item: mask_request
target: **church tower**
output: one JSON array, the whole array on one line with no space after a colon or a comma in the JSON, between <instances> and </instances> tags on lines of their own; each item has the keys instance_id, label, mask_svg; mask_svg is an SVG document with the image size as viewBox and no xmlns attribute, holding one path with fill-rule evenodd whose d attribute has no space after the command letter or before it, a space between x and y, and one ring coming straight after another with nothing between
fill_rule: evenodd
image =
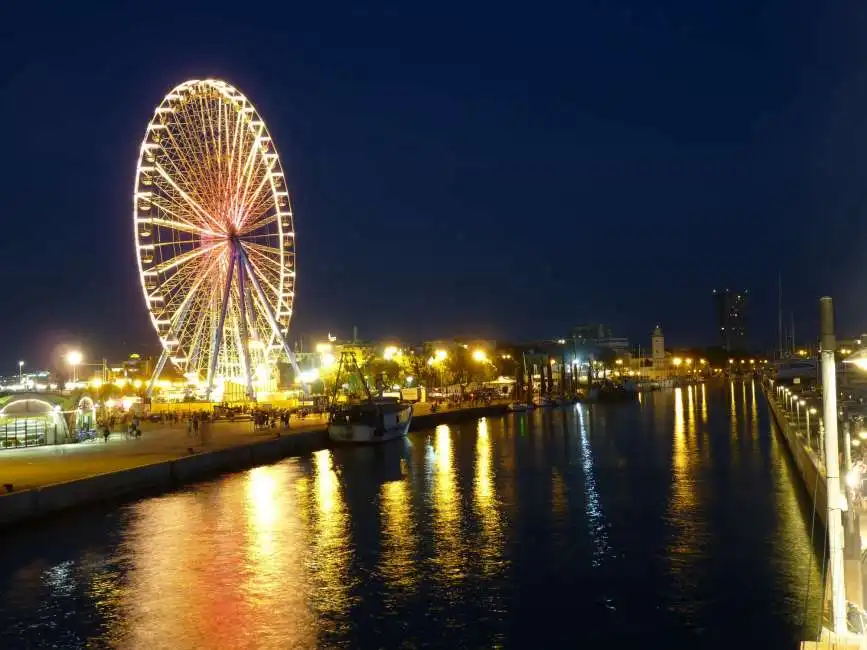
<instances>
[{"instance_id":1,"label":"church tower","mask_svg":"<svg viewBox=\"0 0 867 650\"><path fill-rule=\"evenodd\" d=\"M664 338L661 326L657 325L654 330L651 339L651 357L654 374L663 373L666 367L665 362L665 357Z\"/></svg>"}]
</instances>

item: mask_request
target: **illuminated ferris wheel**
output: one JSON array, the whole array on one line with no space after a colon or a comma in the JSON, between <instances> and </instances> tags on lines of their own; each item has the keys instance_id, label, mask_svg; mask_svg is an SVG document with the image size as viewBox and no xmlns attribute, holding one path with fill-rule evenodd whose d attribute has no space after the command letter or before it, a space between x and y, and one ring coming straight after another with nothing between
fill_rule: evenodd
<instances>
[{"instance_id":1,"label":"illuminated ferris wheel","mask_svg":"<svg viewBox=\"0 0 867 650\"><path fill-rule=\"evenodd\" d=\"M191 380L207 387L208 397L216 385L230 380L246 386L247 395L254 397L258 381L266 381L281 356L298 366L285 338L293 310L295 278L295 244L293 218L287 186L277 151L263 120L244 95L225 82L210 79L188 81L172 89L156 109L141 145L134 187L134 226L138 265L146 304L163 349L151 386L169 360Z\"/></svg>"}]
</instances>

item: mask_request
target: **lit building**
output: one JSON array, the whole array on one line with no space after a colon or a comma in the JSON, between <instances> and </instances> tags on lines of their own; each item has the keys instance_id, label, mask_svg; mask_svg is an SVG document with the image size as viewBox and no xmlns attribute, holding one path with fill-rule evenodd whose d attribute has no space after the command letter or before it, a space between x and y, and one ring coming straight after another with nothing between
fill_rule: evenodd
<instances>
[{"instance_id":1,"label":"lit building","mask_svg":"<svg viewBox=\"0 0 867 650\"><path fill-rule=\"evenodd\" d=\"M748 290L739 293L726 289L713 291L716 306L717 318L717 326L722 345L727 352L740 351L747 349L747 330L746 313L748 298Z\"/></svg>"}]
</instances>

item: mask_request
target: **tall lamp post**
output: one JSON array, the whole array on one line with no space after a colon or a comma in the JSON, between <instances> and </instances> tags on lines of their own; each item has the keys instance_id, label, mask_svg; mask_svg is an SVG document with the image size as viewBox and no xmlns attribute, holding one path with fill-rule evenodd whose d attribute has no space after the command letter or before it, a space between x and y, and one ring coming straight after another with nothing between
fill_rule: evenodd
<instances>
[{"instance_id":1,"label":"tall lamp post","mask_svg":"<svg viewBox=\"0 0 867 650\"><path fill-rule=\"evenodd\" d=\"M23 360L19 360L18 364L19 368L19 383L23 385L23 367L25 362Z\"/></svg>"},{"instance_id":2,"label":"tall lamp post","mask_svg":"<svg viewBox=\"0 0 867 650\"><path fill-rule=\"evenodd\" d=\"M77 381L77 366L81 364L83 360L83 356L81 352L77 350L72 350L67 353L66 358L67 363L72 367L72 381L75 382Z\"/></svg>"}]
</instances>

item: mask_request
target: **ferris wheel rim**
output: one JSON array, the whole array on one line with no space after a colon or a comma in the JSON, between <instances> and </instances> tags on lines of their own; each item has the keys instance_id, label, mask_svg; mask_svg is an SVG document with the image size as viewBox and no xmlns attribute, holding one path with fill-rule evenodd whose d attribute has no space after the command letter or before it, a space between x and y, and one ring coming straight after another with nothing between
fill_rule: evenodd
<instances>
[{"instance_id":1,"label":"ferris wheel rim","mask_svg":"<svg viewBox=\"0 0 867 650\"><path fill-rule=\"evenodd\" d=\"M204 244L181 255L172 264L157 266L152 263L163 252L156 247L178 242L145 242L152 229L167 228L174 232L185 232L193 237L198 235L202 240L229 235L229 229L201 206L197 210L195 199L189 197L166 176L166 183L178 191L178 195L187 200L202 222L198 223L178 218L162 219L143 215L141 208L146 194L143 171L148 167L148 156L155 147L153 132L166 127L159 117L172 111L185 94L201 93L204 89L214 91L234 109L236 121L242 124L247 135L252 135L254 144L249 155L266 161L263 182L267 181L267 193L273 201L274 214L231 231L231 237L244 252L245 266L249 273L257 273L266 287L262 290L274 296L276 320L285 334L294 310L296 252L293 214L281 159L266 123L250 100L233 85L217 79L192 79L177 85L165 95L150 118L139 150L133 190L133 234L141 289L152 325L159 336L161 347L175 365L189 371L189 358L186 364L178 362L181 357L171 358L173 350L183 350L181 341L172 339L172 329L177 323L170 321L167 325L163 312L156 308L159 297L153 285L160 284L160 272L165 278L161 284L166 284L173 276L165 275L171 270L217 250L218 244ZM256 300L250 295L245 310L269 309L268 299L260 297ZM257 238L274 238L274 232L266 229L266 234L256 234L259 229L276 226L276 246L264 246ZM279 333L262 328L269 337L268 349L273 354L274 339ZM206 272L210 273L218 263L219 255L215 254ZM189 310L192 305L181 301L181 309ZM246 314L241 314L240 321L246 320ZM146 259L144 251L151 251ZM152 283L147 278L157 278Z\"/></svg>"}]
</instances>

